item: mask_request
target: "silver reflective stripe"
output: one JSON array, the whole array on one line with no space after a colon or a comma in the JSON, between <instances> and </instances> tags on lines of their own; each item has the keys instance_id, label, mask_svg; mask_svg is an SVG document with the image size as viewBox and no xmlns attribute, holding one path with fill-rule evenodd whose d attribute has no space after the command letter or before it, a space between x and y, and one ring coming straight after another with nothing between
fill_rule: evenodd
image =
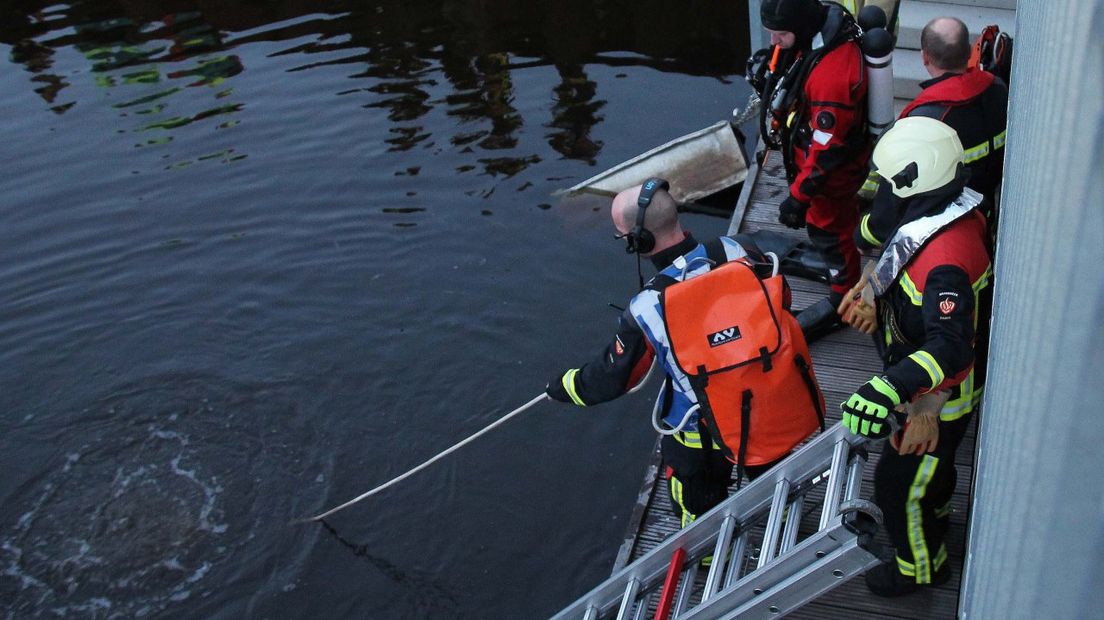
<instances>
[{"instance_id":1,"label":"silver reflective stripe","mask_svg":"<svg viewBox=\"0 0 1104 620\"><path fill-rule=\"evenodd\" d=\"M965 215L981 203L983 197L974 190L967 188L940 213L920 218L901 226L885 247L869 279L876 296L881 297L895 281L900 273L926 241L938 232Z\"/></svg>"}]
</instances>

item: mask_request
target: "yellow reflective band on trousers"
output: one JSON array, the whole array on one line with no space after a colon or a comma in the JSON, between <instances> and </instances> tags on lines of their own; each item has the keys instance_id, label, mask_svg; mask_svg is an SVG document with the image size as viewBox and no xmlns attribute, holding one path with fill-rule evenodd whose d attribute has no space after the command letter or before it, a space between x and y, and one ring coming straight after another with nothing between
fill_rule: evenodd
<instances>
[{"instance_id":1,"label":"yellow reflective band on trousers","mask_svg":"<svg viewBox=\"0 0 1104 620\"><path fill-rule=\"evenodd\" d=\"M873 235L869 228L869 224L870 214L866 214L861 218L860 225L860 232L863 239L869 243L876 246L883 243Z\"/></svg>"},{"instance_id":2,"label":"yellow reflective band on trousers","mask_svg":"<svg viewBox=\"0 0 1104 620\"><path fill-rule=\"evenodd\" d=\"M674 439L679 443L689 448L699 449L703 448L700 433L696 432L678 432L673 435ZM721 446L714 441L713 444L713 448L717 450L721 450Z\"/></svg>"},{"instance_id":3,"label":"yellow reflective band on trousers","mask_svg":"<svg viewBox=\"0 0 1104 620\"><path fill-rule=\"evenodd\" d=\"M915 578L916 574L915 565L897 556L897 563L899 571L903 575ZM947 552L945 544L941 544L940 548L935 557L933 564L933 570L939 570L947 559Z\"/></svg>"},{"instance_id":4,"label":"yellow reflective band on trousers","mask_svg":"<svg viewBox=\"0 0 1104 620\"><path fill-rule=\"evenodd\" d=\"M586 404L578 395L575 388L575 378L579 371L578 369L569 369L563 376L561 380L562 385L574 404L581 406L586 406Z\"/></svg>"},{"instance_id":5,"label":"yellow reflective band on trousers","mask_svg":"<svg viewBox=\"0 0 1104 620\"><path fill-rule=\"evenodd\" d=\"M903 574L914 576L917 583L930 583L933 569L929 551L924 535L922 512L920 502L925 496L929 484L939 463L939 459L930 455L925 455L921 461L909 491L905 509L906 526L910 549L913 559L912 573L907 573L902 569ZM898 558L899 568L903 561Z\"/></svg>"},{"instance_id":6,"label":"yellow reflective band on trousers","mask_svg":"<svg viewBox=\"0 0 1104 620\"><path fill-rule=\"evenodd\" d=\"M907 359L911 360L922 368L928 375L931 382L931 388L938 386L945 379L945 374L941 367L932 355L921 349L909 355Z\"/></svg>"},{"instance_id":7,"label":"yellow reflective band on trousers","mask_svg":"<svg viewBox=\"0 0 1104 620\"><path fill-rule=\"evenodd\" d=\"M1005 130L996 135L993 139L993 148L996 149L1003 148L1005 144L1006 138L1006 134L1007 130Z\"/></svg>"},{"instance_id":8,"label":"yellow reflective band on trousers","mask_svg":"<svg viewBox=\"0 0 1104 620\"><path fill-rule=\"evenodd\" d=\"M687 509L683 501L683 485L673 474L669 479L669 484L671 496L674 501L681 509L680 527L685 527L695 520L696 516Z\"/></svg>"}]
</instances>

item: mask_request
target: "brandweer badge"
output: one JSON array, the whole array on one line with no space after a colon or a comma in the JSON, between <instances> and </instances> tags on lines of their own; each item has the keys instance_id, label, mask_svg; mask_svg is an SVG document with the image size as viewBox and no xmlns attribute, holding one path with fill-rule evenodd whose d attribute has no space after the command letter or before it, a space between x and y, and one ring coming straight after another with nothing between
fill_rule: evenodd
<instances>
[{"instance_id":1,"label":"brandweer badge","mask_svg":"<svg viewBox=\"0 0 1104 620\"><path fill-rule=\"evenodd\" d=\"M956 305L954 299L946 298L939 302L939 306L940 310L943 315L948 315L955 309Z\"/></svg>"}]
</instances>

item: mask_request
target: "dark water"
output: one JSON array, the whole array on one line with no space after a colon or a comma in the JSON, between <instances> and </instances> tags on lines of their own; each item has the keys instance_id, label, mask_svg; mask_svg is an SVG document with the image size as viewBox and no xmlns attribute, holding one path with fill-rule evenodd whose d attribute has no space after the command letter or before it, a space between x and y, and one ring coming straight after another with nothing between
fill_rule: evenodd
<instances>
[{"instance_id":1,"label":"dark water","mask_svg":"<svg viewBox=\"0 0 1104 620\"><path fill-rule=\"evenodd\" d=\"M622 303L634 291L635 265L614 241L602 199L555 200L549 194L653 146L726 117L746 96L737 78L746 52L745 7L731 2L626 1L282 2L119 2L0 2L0 154L0 468L0 594L6 617L537 618L551 614L608 575L653 444L646 393L589 410L545 402L433 468L318 525L288 526L289 519L324 510L400 474L539 394L551 374L598 351L615 323L607 302ZM724 232L726 220L696 214L687 225L702 236Z\"/></svg>"}]
</instances>

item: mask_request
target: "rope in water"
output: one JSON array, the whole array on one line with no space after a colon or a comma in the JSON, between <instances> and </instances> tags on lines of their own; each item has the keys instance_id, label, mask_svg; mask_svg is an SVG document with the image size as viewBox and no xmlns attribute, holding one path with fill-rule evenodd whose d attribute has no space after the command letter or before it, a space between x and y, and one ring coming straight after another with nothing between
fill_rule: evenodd
<instances>
[{"instance_id":1,"label":"rope in water","mask_svg":"<svg viewBox=\"0 0 1104 620\"><path fill-rule=\"evenodd\" d=\"M426 468L435 462L448 455L471 442L540 402L548 398L547 394L542 392L541 394L520 407L502 417L471 436L443 451L416 467L387 482L327 511L314 516L297 520L292 523L317 522L335 513L353 505L405 479Z\"/></svg>"}]
</instances>

